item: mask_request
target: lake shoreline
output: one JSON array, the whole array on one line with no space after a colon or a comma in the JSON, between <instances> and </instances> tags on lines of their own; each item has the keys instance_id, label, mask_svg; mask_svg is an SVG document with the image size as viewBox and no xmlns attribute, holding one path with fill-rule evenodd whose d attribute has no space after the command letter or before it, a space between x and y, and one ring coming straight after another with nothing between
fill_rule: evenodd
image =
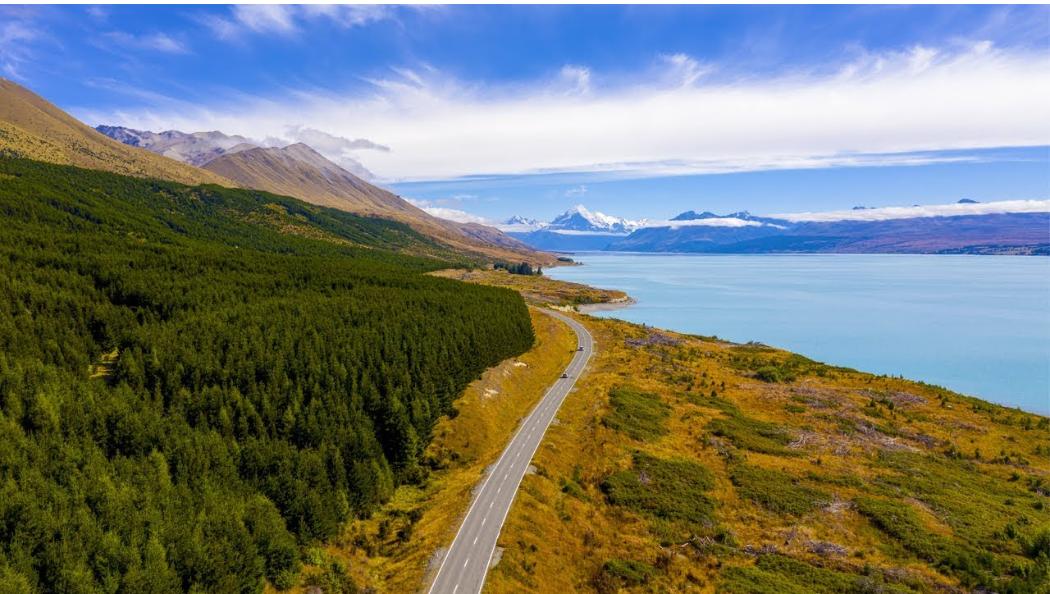
<instances>
[{"instance_id":1,"label":"lake shoreline","mask_svg":"<svg viewBox=\"0 0 1050 594\"><path fill-rule=\"evenodd\" d=\"M587 314L624 309L637 304L637 300L627 295L626 297L614 299L606 302L582 304L576 306L576 310L580 313Z\"/></svg>"},{"instance_id":2,"label":"lake shoreline","mask_svg":"<svg viewBox=\"0 0 1050 594\"><path fill-rule=\"evenodd\" d=\"M842 255L832 258L797 255L760 256L654 255L590 252L575 254L582 266L551 269L551 278L624 291L628 296L610 302L577 306L579 313L625 320L682 333L716 335L733 342L760 341L819 360L880 374L913 378L983 400L1045 416L1050 414L1042 390L1046 381L1046 356L1050 349L1050 329L1043 329L1047 311L1040 299L1045 259L898 255L892 257ZM975 287L971 278L986 279ZM971 321L965 325L956 323L964 317Z\"/></svg>"}]
</instances>

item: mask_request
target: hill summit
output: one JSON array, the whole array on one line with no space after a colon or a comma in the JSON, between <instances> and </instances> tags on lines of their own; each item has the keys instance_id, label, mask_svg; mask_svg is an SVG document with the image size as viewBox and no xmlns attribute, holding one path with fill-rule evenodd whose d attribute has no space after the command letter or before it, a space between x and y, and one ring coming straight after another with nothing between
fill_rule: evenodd
<instances>
[{"instance_id":1,"label":"hill summit","mask_svg":"<svg viewBox=\"0 0 1050 594\"><path fill-rule=\"evenodd\" d=\"M0 78L0 154L112 172L136 177L153 178L189 184L213 183L232 187L237 185L217 174L137 148L120 143L94 130L29 90L9 80Z\"/></svg>"}]
</instances>

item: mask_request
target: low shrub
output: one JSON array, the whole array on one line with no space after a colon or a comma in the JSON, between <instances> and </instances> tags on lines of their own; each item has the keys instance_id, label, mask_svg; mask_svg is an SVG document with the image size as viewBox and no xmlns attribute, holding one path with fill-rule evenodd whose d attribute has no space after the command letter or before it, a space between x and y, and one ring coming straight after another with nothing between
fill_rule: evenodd
<instances>
[{"instance_id":1,"label":"low shrub","mask_svg":"<svg viewBox=\"0 0 1050 594\"><path fill-rule=\"evenodd\" d=\"M623 587L639 586L647 583L658 573L657 569L650 564L634 560L610 559L604 563L595 578L595 589L602 593L611 593L616 592Z\"/></svg>"},{"instance_id":2,"label":"low shrub","mask_svg":"<svg viewBox=\"0 0 1050 594\"><path fill-rule=\"evenodd\" d=\"M864 575L815 566L783 555L770 554L759 557L754 565L745 567L733 567L725 571L719 591L731 593L764 594L792 594L796 593L817 594L864 594L874 592L903 594L916 591L906 584L887 584L880 573Z\"/></svg>"},{"instance_id":3,"label":"low shrub","mask_svg":"<svg viewBox=\"0 0 1050 594\"><path fill-rule=\"evenodd\" d=\"M787 449L786 445L791 442L792 437L786 429L774 424L750 418L738 413L734 413L725 417L713 420L708 425L708 430L715 435L730 440L736 447L760 453L785 456L791 456L800 455L798 451Z\"/></svg>"},{"instance_id":4,"label":"low shrub","mask_svg":"<svg viewBox=\"0 0 1050 594\"><path fill-rule=\"evenodd\" d=\"M968 544L928 531L923 525L917 513L908 506L883 499L863 497L856 500L857 510L877 528L892 538L907 550L921 559L932 564L941 572L959 578L962 583L968 586L994 587L1000 590L1002 580L1007 577L1004 568L997 557L989 552L976 550Z\"/></svg>"},{"instance_id":5,"label":"low shrub","mask_svg":"<svg viewBox=\"0 0 1050 594\"><path fill-rule=\"evenodd\" d=\"M609 394L611 411L603 420L603 424L612 429L623 432L633 439L641 441L651 441L667 433L667 420L669 416L670 407L662 401L659 395L640 391L632 387L620 386L612 389Z\"/></svg>"},{"instance_id":6,"label":"low shrub","mask_svg":"<svg viewBox=\"0 0 1050 594\"><path fill-rule=\"evenodd\" d=\"M799 484L799 480L783 472L740 464L732 468L730 477L740 496L751 500L771 511L780 514L802 515L828 504L832 499L827 493L818 489Z\"/></svg>"},{"instance_id":7,"label":"low shrub","mask_svg":"<svg viewBox=\"0 0 1050 594\"><path fill-rule=\"evenodd\" d=\"M714 486L713 476L708 469L693 461L682 459L661 459L638 451L634 456L632 468L614 473L604 480L601 487L610 504L621 506L650 517L668 521L682 528L712 523L713 501L704 493Z\"/></svg>"}]
</instances>

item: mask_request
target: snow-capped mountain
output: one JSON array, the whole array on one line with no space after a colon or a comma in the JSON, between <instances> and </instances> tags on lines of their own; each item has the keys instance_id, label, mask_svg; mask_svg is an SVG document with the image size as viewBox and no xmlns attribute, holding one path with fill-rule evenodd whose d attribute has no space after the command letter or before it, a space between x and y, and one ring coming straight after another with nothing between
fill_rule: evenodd
<instances>
[{"instance_id":1,"label":"snow-capped mountain","mask_svg":"<svg viewBox=\"0 0 1050 594\"><path fill-rule=\"evenodd\" d=\"M546 230L587 234L628 234L638 228L642 223L590 210L582 205L577 205L554 219L546 226Z\"/></svg>"},{"instance_id":2,"label":"snow-capped mountain","mask_svg":"<svg viewBox=\"0 0 1050 594\"><path fill-rule=\"evenodd\" d=\"M502 224L511 225L528 225L532 226L541 224L538 219L530 219L519 215L515 215L504 221Z\"/></svg>"},{"instance_id":3,"label":"snow-capped mountain","mask_svg":"<svg viewBox=\"0 0 1050 594\"><path fill-rule=\"evenodd\" d=\"M1050 254L1050 240L1046 231L1050 222L1050 200L1020 200L980 203L965 198L953 204L853 208L848 210L781 214L758 217L744 210L722 215L706 211L686 211L670 219L630 221L590 211L581 206L570 210L539 229L528 227L509 235L540 249L559 251L595 251L730 253L964 253L987 254Z\"/></svg>"},{"instance_id":4,"label":"snow-capped mountain","mask_svg":"<svg viewBox=\"0 0 1050 594\"><path fill-rule=\"evenodd\" d=\"M495 226L503 232L507 232L526 233L539 230L545 227L547 223L534 219L527 218L519 215L515 215L501 222Z\"/></svg>"},{"instance_id":5,"label":"snow-capped mountain","mask_svg":"<svg viewBox=\"0 0 1050 594\"><path fill-rule=\"evenodd\" d=\"M99 125L96 130L127 145L143 148L179 161L200 167L223 155L251 149L259 146L246 137L235 135L227 135L217 131L188 133L175 130L156 132L137 130L119 126Z\"/></svg>"},{"instance_id":6,"label":"snow-capped mountain","mask_svg":"<svg viewBox=\"0 0 1050 594\"><path fill-rule=\"evenodd\" d=\"M590 210L582 205L577 205L554 218L549 222L544 222L520 216L513 216L500 224L499 228L505 232L524 233L539 231L569 235L627 235L643 225L645 221L634 221Z\"/></svg>"},{"instance_id":7,"label":"snow-capped mountain","mask_svg":"<svg viewBox=\"0 0 1050 594\"><path fill-rule=\"evenodd\" d=\"M592 211L581 205L577 205L548 222L543 222L519 216L512 217L499 225L500 229L509 235L530 245L539 246L547 250L602 250L612 241L625 238L638 229L645 226L646 221L636 221Z\"/></svg>"}]
</instances>

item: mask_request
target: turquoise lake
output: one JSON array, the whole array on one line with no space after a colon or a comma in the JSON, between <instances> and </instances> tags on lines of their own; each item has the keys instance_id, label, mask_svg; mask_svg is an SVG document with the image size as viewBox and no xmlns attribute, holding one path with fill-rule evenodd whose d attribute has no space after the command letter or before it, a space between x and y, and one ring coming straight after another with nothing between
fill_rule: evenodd
<instances>
[{"instance_id":1,"label":"turquoise lake","mask_svg":"<svg viewBox=\"0 0 1050 594\"><path fill-rule=\"evenodd\" d=\"M661 255L610 253L583 253L572 256L583 266L551 268L544 273L553 278L622 290L638 301L635 306L596 314L688 333L716 336L736 342L756 341L794 351L814 359L874 373L896 375L940 385L964 394L1043 414L1050 414L1050 257L902 255Z\"/></svg>"}]
</instances>

